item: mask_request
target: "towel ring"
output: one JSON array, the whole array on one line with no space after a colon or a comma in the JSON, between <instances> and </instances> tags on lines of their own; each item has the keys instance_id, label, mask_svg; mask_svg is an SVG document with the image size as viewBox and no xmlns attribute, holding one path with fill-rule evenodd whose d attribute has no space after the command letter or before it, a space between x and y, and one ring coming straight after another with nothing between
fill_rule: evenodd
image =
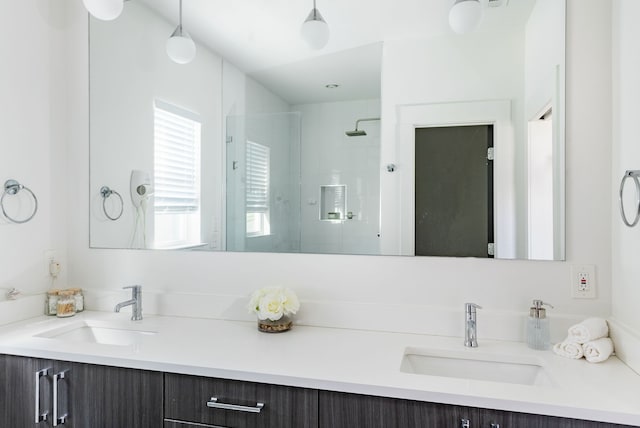
<instances>
[{"instance_id":1,"label":"towel ring","mask_svg":"<svg viewBox=\"0 0 640 428\"><path fill-rule=\"evenodd\" d=\"M123 213L123 208L124 204L121 195L117 191L110 189L107 185L100 188L100 192L103 198L102 205L105 216L110 220L115 221L119 219ZM117 216L113 217L108 214L106 207L106 201L112 194L116 195L120 201L120 210Z\"/></svg>"},{"instance_id":2,"label":"towel ring","mask_svg":"<svg viewBox=\"0 0 640 428\"><path fill-rule=\"evenodd\" d=\"M637 224L640 219L640 181L638 177L640 177L640 170L627 170L624 175L621 181L619 192L619 204L621 216L623 221L625 225L629 227L633 227ZM633 179L636 187L636 212L634 220L631 222L629 222L626 216L624 209L623 196L623 192L626 180L630 178Z\"/></svg>"},{"instance_id":3,"label":"towel ring","mask_svg":"<svg viewBox=\"0 0 640 428\"><path fill-rule=\"evenodd\" d=\"M4 184L4 191L0 200L0 207L4 216L10 221L14 223L20 224L25 223L29 221L34 217L37 212L38 208L38 202L37 198L33 192L27 187L26 187L15 180L9 178ZM18 194L22 190L26 190L30 194L34 201L34 209L30 216L23 220L18 220L13 218L7 214L4 205L4 200L7 195L11 195L12 196Z\"/></svg>"}]
</instances>

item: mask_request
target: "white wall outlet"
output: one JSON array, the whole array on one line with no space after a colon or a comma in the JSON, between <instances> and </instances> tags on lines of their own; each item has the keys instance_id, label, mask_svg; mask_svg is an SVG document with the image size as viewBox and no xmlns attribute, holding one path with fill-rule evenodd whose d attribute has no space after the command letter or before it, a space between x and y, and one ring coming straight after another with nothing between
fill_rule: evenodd
<instances>
[{"instance_id":1,"label":"white wall outlet","mask_svg":"<svg viewBox=\"0 0 640 428\"><path fill-rule=\"evenodd\" d=\"M45 273L48 277L50 274L50 267L52 263L56 261L56 250L50 249L44 251L44 263Z\"/></svg>"},{"instance_id":2,"label":"white wall outlet","mask_svg":"<svg viewBox=\"0 0 640 428\"><path fill-rule=\"evenodd\" d=\"M595 265L573 265L571 268L571 292L572 298L587 299L592 299L596 298L596 284Z\"/></svg>"}]
</instances>

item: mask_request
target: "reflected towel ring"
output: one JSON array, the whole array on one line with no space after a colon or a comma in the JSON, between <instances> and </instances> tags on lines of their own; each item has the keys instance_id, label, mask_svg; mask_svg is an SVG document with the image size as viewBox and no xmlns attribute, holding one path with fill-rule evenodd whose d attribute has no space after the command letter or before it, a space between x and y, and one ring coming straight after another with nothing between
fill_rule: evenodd
<instances>
[{"instance_id":1,"label":"reflected towel ring","mask_svg":"<svg viewBox=\"0 0 640 428\"><path fill-rule=\"evenodd\" d=\"M124 202L120 194L116 191L111 189L107 186L103 186L100 190L101 196L102 194L103 200L102 205L105 216L110 220L115 221L119 219L123 213ZM120 210L118 215L114 217L110 216L107 211L106 206L106 201L112 194L116 195L120 201Z\"/></svg>"},{"instance_id":2,"label":"reflected towel ring","mask_svg":"<svg viewBox=\"0 0 640 428\"><path fill-rule=\"evenodd\" d=\"M640 170L627 170L624 175L621 181L619 192L619 203L621 216L623 221L625 225L629 227L633 227L637 224L640 219L640 181L638 177L640 177ZM636 189L636 212L634 220L630 223L628 220L625 213L623 199L623 193L624 187L628 178L632 178L635 183Z\"/></svg>"},{"instance_id":3,"label":"reflected towel ring","mask_svg":"<svg viewBox=\"0 0 640 428\"><path fill-rule=\"evenodd\" d=\"M20 224L25 223L29 221L34 217L37 212L38 208L38 202L37 198L33 192L27 187L26 187L15 180L10 179L5 182L4 187L4 191L0 200L0 207L5 218L14 223ZM23 189L27 191L30 194L34 201L34 209L31 215L27 218L23 220L17 220L13 218L7 214L4 205L4 200L7 195L16 195Z\"/></svg>"}]
</instances>

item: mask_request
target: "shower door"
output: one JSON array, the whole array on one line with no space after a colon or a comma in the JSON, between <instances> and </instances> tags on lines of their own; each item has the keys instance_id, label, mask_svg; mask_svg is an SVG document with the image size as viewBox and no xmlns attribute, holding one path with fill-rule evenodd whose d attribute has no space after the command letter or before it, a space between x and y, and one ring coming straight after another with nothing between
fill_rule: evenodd
<instances>
[{"instance_id":1,"label":"shower door","mask_svg":"<svg viewBox=\"0 0 640 428\"><path fill-rule=\"evenodd\" d=\"M226 249L232 251L279 252L300 252L300 113L276 113L227 117L226 154Z\"/></svg>"}]
</instances>

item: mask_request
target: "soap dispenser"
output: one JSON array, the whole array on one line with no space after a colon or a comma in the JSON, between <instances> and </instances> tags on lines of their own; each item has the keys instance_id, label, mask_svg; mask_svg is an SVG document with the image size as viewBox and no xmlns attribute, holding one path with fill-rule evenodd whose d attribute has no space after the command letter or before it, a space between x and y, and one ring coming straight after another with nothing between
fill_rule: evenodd
<instances>
[{"instance_id":1,"label":"soap dispenser","mask_svg":"<svg viewBox=\"0 0 640 428\"><path fill-rule=\"evenodd\" d=\"M546 350L550 348L550 332L549 321L546 317L546 309L542 306L548 306L553 308L553 306L540 300L534 300L533 305L530 309L530 314L527 325L527 344L530 348L538 350Z\"/></svg>"}]
</instances>

